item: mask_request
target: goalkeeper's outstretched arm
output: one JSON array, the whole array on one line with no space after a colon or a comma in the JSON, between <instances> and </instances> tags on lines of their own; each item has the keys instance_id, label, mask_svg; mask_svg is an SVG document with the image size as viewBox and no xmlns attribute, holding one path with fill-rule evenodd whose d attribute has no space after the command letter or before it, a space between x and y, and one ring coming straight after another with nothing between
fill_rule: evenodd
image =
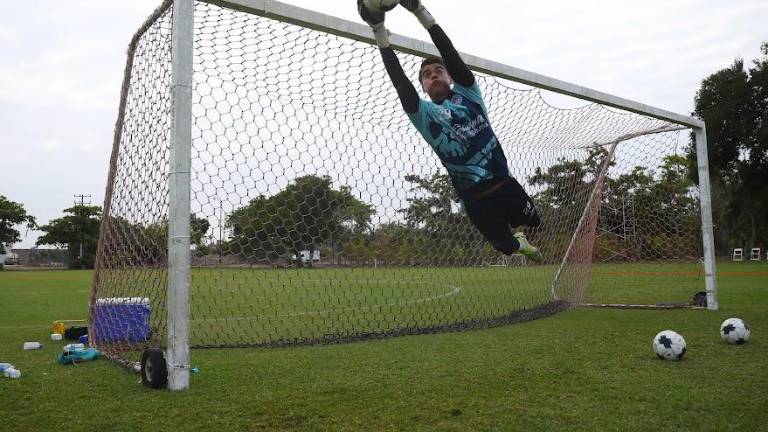
<instances>
[{"instance_id":1,"label":"goalkeeper's outstretched arm","mask_svg":"<svg viewBox=\"0 0 768 432\"><path fill-rule=\"evenodd\" d=\"M403 108L407 113L412 114L417 112L419 107L419 96L415 88L404 72L396 54L390 46L385 48L380 48L380 50L384 63L386 69L400 98Z\"/></svg>"},{"instance_id":2,"label":"goalkeeper's outstretched arm","mask_svg":"<svg viewBox=\"0 0 768 432\"><path fill-rule=\"evenodd\" d=\"M451 41L442 29L436 22L434 18L423 5L420 0L400 0L400 4L415 15L420 22L428 31L433 42L438 49L448 72L451 77L456 83L467 87L473 85L475 81L475 77L458 53Z\"/></svg>"},{"instance_id":3,"label":"goalkeeper's outstretched arm","mask_svg":"<svg viewBox=\"0 0 768 432\"><path fill-rule=\"evenodd\" d=\"M419 97L417 92L413 85L404 72L396 54L390 46L387 31L384 25L384 13L371 11L365 7L362 0L358 0L357 4L360 15L363 20L370 25L374 33L375 38L380 50L386 70L398 94L404 109L407 113L412 114L418 112L419 102Z\"/></svg>"}]
</instances>

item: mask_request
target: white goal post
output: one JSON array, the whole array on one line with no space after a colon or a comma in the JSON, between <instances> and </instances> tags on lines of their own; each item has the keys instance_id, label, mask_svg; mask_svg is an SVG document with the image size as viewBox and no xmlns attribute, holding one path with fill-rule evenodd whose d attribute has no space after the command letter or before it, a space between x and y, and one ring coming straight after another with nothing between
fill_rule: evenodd
<instances>
[{"instance_id":1,"label":"white goal post","mask_svg":"<svg viewBox=\"0 0 768 432\"><path fill-rule=\"evenodd\" d=\"M168 387L172 390L183 390L189 387L189 290L191 277L190 226L190 202L192 134L192 99L194 20L194 0L174 0L173 11L172 46L172 106L169 198L171 204L169 208L168 243L168 347L166 356L168 371Z\"/></svg>"},{"instance_id":2,"label":"white goal post","mask_svg":"<svg viewBox=\"0 0 768 432\"><path fill-rule=\"evenodd\" d=\"M382 206L389 206L387 216L380 219L378 227L383 234L375 236L367 231L349 228L359 221L351 216L336 228L322 227L333 235L323 237L323 247L330 248L331 252L317 255L331 259L326 268L345 268L336 276L343 279L354 278L355 271L371 271L353 283L360 286L371 285L362 295L346 292L341 296L347 303L331 306L318 299L317 291L332 293L337 287L327 281L317 282L320 276L301 278L306 276L271 276L280 255L289 257L301 250L316 251L314 244L298 246L292 251L280 244L280 252L262 250L278 241L275 236L262 238L263 233L273 229L276 234L282 229L271 226L256 233L244 234L236 242L239 230L248 231L237 225L237 215L249 210L259 215L270 210L269 194L277 194L273 190L240 196L227 209L226 218L220 209L217 217L214 211L199 213L201 208L221 209L221 202L195 204L195 194L203 194L209 189L217 191L237 187L222 181L220 171L210 175L210 183L194 188L195 154L203 152L194 148L195 134L195 97L196 64L194 58L198 36L195 32L196 6L201 4L267 19L283 24L334 36L341 40L376 45L369 26L270 0L166 0L134 38L132 49L147 29L151 27L172 8L171 30L168 35L160 30L151 43L162 45L170 43L169 60L171 75L169 88L154 84L142 86L141 91L147 92L147 107L156 110L159 104L152 93L168 91L170 95L170 122L169 129L170 153L168 163L167 190L158 191L158 197L167 193L167 215L159 209L160 216L135 215L140 211L126 205L122 210L115 207L112 201L115 196L127 198L117 190L118 186L127 188L134 182L126 180L120 184L121 142L129 139L126 135L126 100L132 98L130 90L134 58L130 54L124 83L107 188L96 272L91 302L91 320L93 325L94 316L93 307L101 298L122 296L122 289L131 294L124 297L150 298L142 284L151 285L154 278L167 285L167 294L152 294L163 297L167 316L150 322L149 338L160 333L167 341L168 387L173 390L183 390L189 387L190 361L190 346L278 346L356 340L372 335L376 337L404 334L415 334L498 325L532 318L543 295L553 310L562 310L557 289L558 283L567 283L574 278L589 278L597 221L602 198L608 194L608 172L616 161L614 153L622 143L639 138L653 140L655 135L690 130L695 138L699 185L690 203L696 203L699 221L695 221L696 228L689 227L694 223L686 218L687 230L696 234L702 243L687 248L685 258L703 263L703 275L694 275L703 279L708 310L718 309L715 275L715 262L708 161L705 124L700 120L611 95L471 55L461 54L464 60L472 70L489 78L512 82L594 103L646 120L644 129L616 127L609 135L594 136L586 134L578 150L586 152L587 145L602 152L592 167L590 180L584 182L583 190L574 193L573 201L581 206L572 218L575 225L572 234L554 233L540 236L541 242L550 241L552 253L548 268L541 267L540 288L536 295L511 291L507 295L533 296L502 311L489 310L498 300L490 295L489 284L497 280L505 280L517 270L529 264L523 262L495 261L504 263L504 267L490 268L482 264L498 258L477 236L452 243L448 247L430 237L436 231L413 233L417 224L421 227L429 223L422 220L396 223L404 212L402 206L414 201L413 195L392 197L388 192L375 192L376 203ZM221 264L223 243L229 243L231 248L242 248L232 255L240 253L242 261L232 265L232 273L226 273L221 267L204 274L204 278L235 278L238 286L247 287L256 299L252 282L270 284L274 277L298 279L302 295L310 302L318 302L314 309L305 305L287 311L274 311L265 306L251 306L252 310L242 311L237 301L224 301L233 311L231 317L209 316L190 317L190 290L194 287L192 269L193 264L192 245L217 250ZM295 320L313 320L317 317L330 317L317 328L309 328L311 323L301 322L284 334L271 330L263 330L268 334L261 339L238 340L216 343L201 339L194 343L189 342L195 332L190 330L190 324L205 325L209 333L221 332L225 325L240 326L238 331L262 330L264 315L275 314L276 321ZM418 57L439 55L437 49L430 43L394 34L389 38L393 48L400 53ZM472 300L467 315L438 319L430 308L428 313L415 309L426 305L457 301L462 295ZM107 355L119 362L127 362L123 354L143 344L132 340L128 343L117 344L114 340L109 340L110 345L106 349ZM225 225L231 236L227 240L220 234L207 240L195 237L194 221L205 226L218 224L220 232ZM424 290L423 296L411 298L399 298L401 286L410 282ZM381 319L377 313L384 309L399 310L406 316L403 323L393 324L393 319ZM341 249L337 247L339 240L333 236L342 231L349 237L351 232L355 232L355 241L347 239L344 259L335 257ZM358 329L352 319L340 317L343 313L364 314L371 312L372 316L365 319L355 318L361 322L380 322L369 328L361 324ZM665 242L664 235L647 235L642 246L649 250ZM471 278L482 273L482 283L478 283L475 291L456 282L457 278ZM325 193L360 198L364 195L342 185L338 191L329 188ZM407 231L415 252L406 250L398 253L390 252L400 246L399 240L406 236ZM569 304L576 305L585 303L584 285L568 298ZM231 169L238 171L241 167L228 164L233 160L238 160L239 155L227 153L219 170ZM239 274L240 264L257 268L258 274L247 280ZM294 167L280 167L281 181L288 183L303 173L297 168L292 176L283 173ZM557 156L552 147L542 147L553 154L547 164L566 163L566 156ZM424 269L438 261L436 273L447 272L433 281L424 281L433 275ZM657 256L647 253L642 257L650 262L663 259L678 260L679 256ZM626 258L632 254L622 252L638 246L627 244L627 239L620 239L621 257ZM246 141L258 141L262 133L273 125L267 122ZM234 140L225 129L211 141L213 146L220 145L216 139L222 137L221 141ZM158 238L167 243L167 249L147 245ZM568 271L573 262L586 268L586 273ZM150 140L156 144L165 140L165 132L161 131ZM222 24L211 25L210 34L221 31L221 26L226 26L228 21L224 19ZM286 65L278 58L271 72L278 73ZM373 291L386 293L372 304L368 304ZM130 273L142 266L150 269L136 277ZM676 143L678 137L658 138L666 144ZM438 251L444 255L425 258L425 251ZM138 72L158 73L151 64ZM509 90L504 84L494 88L500 95ZM284 136L295 137L290 128L278 131ZM574 128L578 125L565 119L563 129ZM217 52L204 61L217 65ZM139 134L143 130L139 120L131 131ZM344 138L351 141L362 138L349 132ZM264 256L255 257L253 251L257 244ZM243 63L253 61L254 68L265 67L249 57ZM135 115L145 115L151 109L137 109ZM261 107L252 108L255 102L249 108L261 113L270 109ZM276 103L286 107L291 104L276 97ZM141 163L150 164L154 162L152 156L142 159ZM669 228L682 238L689 234L679 234L680 228ZM273 307L283 306L286 302L282 297ZM283 33L270 39L271 43L284 37ZM606 122L610 122L611 115L620 113L609 110ZM129 254L141 254L141 259L130 259ZM565 140L572 136L568 132L557 138ZM312 285L323 290L312 291L304 286ZM348 115L349 121L357 121L354 112ZM348 162L327 156L340 165ZM399 280L385 281L388 273ZM144 206L152 206L155 199L148 199ZM167 326L167 330L158 331L154 326ZM234 67L231 72L233 76L242 71ZM470 272L455 268L479 268ZM446 307L452 313L462 308ZM389 133L407 134L399 129ZM215 290L211 289L208 295L217 296ZM269 83L277 89L282 83ZM387 180L390 188L396 180ZM239 40L244 37L239 33L234 36ZM647 178L652 178L659 173L650 173ZM223 97L223 103L229 103L229 98ZM224 79L217 77L216 86ZM361 204L353 208L360 212ZM166 205L162 197L160 207ZM344 132L348 126L339 126ZM609 254L613 260L618 254ZM235 100L228 108L237 105ZM167 229L166 234L156 233ZM139 208L143 204L131 204ZM451 226L445 223L437 227ZM252 249L244 251L244 245ZM111 224L108 231L105 224Z\"/></svg>"}]
</instances>

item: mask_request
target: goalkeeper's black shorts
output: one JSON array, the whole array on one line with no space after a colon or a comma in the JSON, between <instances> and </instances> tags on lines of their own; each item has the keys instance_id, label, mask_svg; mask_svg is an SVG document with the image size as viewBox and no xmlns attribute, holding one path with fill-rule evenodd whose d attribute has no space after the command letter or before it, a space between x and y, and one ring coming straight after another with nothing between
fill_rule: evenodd
<instances>
[{"instance_id":1,"label":"goalkeeper's black shorts","mask_svg":"<svg viewBox=\"0 0 768 432\"><path fill-rule=\"evenodd\" d=\"M540 225L540 217L532 200L515 178L510 177L473 188L463 199L464 207L471 221L495 249L506 254L517 252L520 243L513 237L515 227L523 225L530 227L536 227Z\"/></svg>"}]
</instances>

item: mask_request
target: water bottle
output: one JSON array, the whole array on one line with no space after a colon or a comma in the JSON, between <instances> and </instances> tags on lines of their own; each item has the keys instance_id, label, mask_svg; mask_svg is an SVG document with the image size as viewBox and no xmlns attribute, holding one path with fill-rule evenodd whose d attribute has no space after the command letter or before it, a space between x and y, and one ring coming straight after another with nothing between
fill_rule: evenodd
<instances>
[{"instance_id":1,"label":"water bottle","mask_svg":"<svg viewBox=\"0 0 768 432\"><path fill-rule=\"evenodd\" d=\"M43 345L39 342L34 341L36 342L25 342L23 346L24 351L25 350L37 350L42 349Z\"/></svg>"},{"instance_id":2,"label":"water bottle","mask_svg":"<svg viewBox=\"0 0 768 432\"><path fill-rule=\"evenodd\" d=\"M13 379L17 379L21 377L21 372L18 370L14 368L9 368L4 371L4 376Z\"/></svg>"},{"instance_id":3,"label":"water bottle","mask_svg":"<svg viewBox=\"0 0 768 432\"><path fill-rule=\"evenodd\" d=\"M51 336L51 340L56 341L61 341L62 339L62 334L56 333L52 333Z\"/></svg>"},{"instance_id":4,"label":"water bottle","mask_svg":"<svg viewBox=\"0 0 768 432\"><path fill-rule=\"evenodd\" d=\"M85 345L81 343L71 343L73 344L68 344L64 346L63 351L68 351L83 350L85 349Z\"/></svg>"},{"instance_id":5,"label":"water bottle","mask_svg":"<svg viewBox=\"0 0 768 432\"><path fill-rule=\"evenodd\" d=\"M4 373L5 370L10 369L14 369L14 367L12 364L8 363L0 363L0 373Z\"/></svg>"}]
</instances>

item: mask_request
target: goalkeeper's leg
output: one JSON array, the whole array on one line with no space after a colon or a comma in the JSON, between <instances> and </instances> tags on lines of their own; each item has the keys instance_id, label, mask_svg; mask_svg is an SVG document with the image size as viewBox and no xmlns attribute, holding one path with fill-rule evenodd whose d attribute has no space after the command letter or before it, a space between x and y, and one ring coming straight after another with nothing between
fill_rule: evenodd
<instances>
[{"instance_id":1,"label":"goalkeeper's leg","mask_svg":"<svg viewBox=\"0 0 768 432\"><path fill-rule=\"evenodd\" d=\"M514 234L514 238L518 241L519 244L518 251L525 256L533 261L538 263L543 261L543 256L539 249L530 244L522 231L519 231Z\"/></svg>"},{"instance_id":2,"label":"goalkeeper's leg","mask_svg":"<svg viewBox=\"0 0 768 432\"><path fill-rule=\"evenodd\" d=\"M543 257L540 251L528 241L523 232L514 228L521 225L536 227L541 223L533 202L515 179L510 178L489 194L484 194L481 198L465 200L464 204L469 218L496 250L508 255L518 252L535 262L543 262Z\"/></svg>"},{"instance_id":3,"label":"goalkeeper's leg","mask_svg":"<svg viewBox=\"0 0 768 432\"><path fill-rule=\"evenodd\" d=\"M503 191L506 200L510 201L510 207L511 211L509 217L510 226L516 231L514 236L520 245L518 251L536 263L543 261L543 256L539 249L530 244L522 230L523 226L534 228L540 225L541 221L534 203L519 183L513 177Z\"/></svg>"}]
</instances>

